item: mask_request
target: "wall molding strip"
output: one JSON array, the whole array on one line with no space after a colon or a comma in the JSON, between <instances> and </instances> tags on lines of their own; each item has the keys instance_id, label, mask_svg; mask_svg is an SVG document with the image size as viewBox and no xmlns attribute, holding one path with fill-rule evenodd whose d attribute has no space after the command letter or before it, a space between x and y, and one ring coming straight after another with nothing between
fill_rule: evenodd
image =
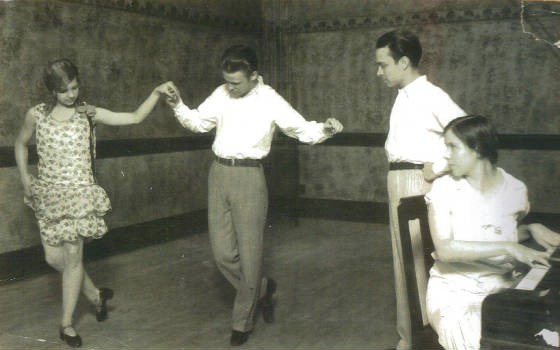
<instances>
[{"instance_id":1,"label":"wall molding strip","mask_svg":"<svg viewBox=\"0 0 560 350\"><path fill-rule=\"evenodd\" d=\"M154 154L210 149L214 138L214 134L204 134L185 137L165 138L151 138L108 140L101 140L97 142L97 159L147 155ZM560 151L560 135L536 134L502 134L500 138L501 149L510 150L547 150ZM387 133L375 133L347 132L339 134L319 145L330 146L373 147L384 147ZM0 168L16 166L13 147L0 147ZM277 134L273 143L279 145L298 145L299 142L282 134ZM29 145L29 164L36 164L38 160L35 145Z\"/></svg>"},{"instance_id":2,"label":"wall molding strip","mask_svg":"<svg viewBox=\"0 0 560 350\"><path fill-rule=\"evenodd\" d=\"M560 150L560 135L542 134L501 134L499 137L499 141L500 149L515 150Z\"/></svg>"},{"instance_id":3,"label":"wall molding strip","mask_svg":"<svg viewBox=\"0 0 560 350\"><path fill-rule=\"evenodd\" d=\"M399 14L392 15L367 16L312 20L300 23L293 23L286 25L284 29L289 33L304 33L336 31L383 28L390 27L413 26L431 24L457 23L462 22L508 20L520 20L522 13L522 7L520 2L518 6L510 5L499 7L494 7L463 9L443 10L409 13L405 15ZM549 17L554 15L551 6L546 4L542 5L544 11L536 12L533 16L544 17ZM283 27L276 23L279 28Z\"/></svg>"},{"instance_id":4,"label":"wall molding strip","mask_svg":"<svg viewBox=\"0 0 560 350\"><path fill-rule=\"evenodd\" d=\"M560 135L554 134L500 134L499 139L500 149L509 150L549 150L560 151ZM383 147L387 137L387 133L343 132L319 145L332 146L376 147ZM297 141L280 134L277 142L286 144L293 143L297 143Z\"/></svg>"},{"instance_id":5,"label":"wall molding strip","mask_svg":"<svg viewBox=\"0 0 560 350\"><path fill-rule=\"evenodd\" d=\"M164 138L147 138L131 139L109 140L99 140L96 145L97 155L97 159L122 157L137 156L152 154L158 154L199 150L210 149L214 138L214 134L206 134L204 135L195 135L186 137ZM0 168L16 166L14 151L14 147L0 147ZM36 164L38 161L35 145L29 145L29 164Z\"/></svg>"},{"instance_id":6,"label":"wall molding strip","mask_svg":"<svg viewBox=\"0 0 560 350\"><path fill-rule=\"evenodd\" d=\"M187 7L179 7L172 3L156 3L155 1L143 0L59 0L64 2L77 4L88 5L107 8L145 15L159 17L183 22L193 24L231 30L246 33L261 33L260 19L254 22L250 21L245 21L234 18L204 14Z\"/></svg>"}]
</instances>

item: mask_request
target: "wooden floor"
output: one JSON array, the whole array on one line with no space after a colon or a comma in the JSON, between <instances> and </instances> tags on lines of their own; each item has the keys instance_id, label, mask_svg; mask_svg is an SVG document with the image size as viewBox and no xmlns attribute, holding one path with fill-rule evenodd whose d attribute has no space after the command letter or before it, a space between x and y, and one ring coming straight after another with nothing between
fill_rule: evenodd
<instances>
[{"instance_id":1,"label":"wooden floor","mask_svg":"<svg viewBox=\"0 0 560 350\"><path fill-rule=\"evenodd\" d=\"M387 349L395 346L397 338L394 328L395 312L390 241L388 225L307 219L300 219L297 227L281 221L268 229L265 238L265 270L278 281L276 323L266 325L260 317L248 342L239 349ZM110 305L109 319L99 324L83 296L76 313L76 326L83 339L83 349L229 349L230 324L233 290L217 270L212 259L207 234L192 234L183 238L86 263L86 268L97 285L112 287L116 294ZM0 349L70 349L57 337L60 314L60 276L52 272L23 280L0 285Z\"/></svg>"}]
</instances>

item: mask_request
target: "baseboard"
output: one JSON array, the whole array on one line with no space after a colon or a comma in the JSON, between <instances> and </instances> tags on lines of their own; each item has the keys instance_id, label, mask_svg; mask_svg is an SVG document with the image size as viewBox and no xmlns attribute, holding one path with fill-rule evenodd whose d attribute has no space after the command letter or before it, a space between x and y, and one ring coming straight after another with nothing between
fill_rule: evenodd
<instances>
[{"instance_id":1,"label":"baseboard","mask_svg":"<svg viewBox=\"0 0 560 350\"><path fill-rule=\"evenodd\" d=\"M298 215L300 217L306 217L327 219L343 221L347 221L366 222L388 224L389 222L388 204L384 202L355 201L328 199L300 198L290 201L296 203ZM560 213L530 212L523 221L525 223L541 223L556 231L560 231ZM286 198L280 201L286 202Z\"/></svg>"},{"instance_id":2,"label":"baseboard","mask_svg":"<svg viewBox=\"0 0 560 350\"><path fill-rule=\"evenodd\" d=\"M92 241L86 245L84 253L84 261L88 262L151 245L167 242L193 234L207 232L207 209L201 209L193 212L114 229L109 232L103 239ZM270 198L270 214L269 221L279 220L279 218L313 218L343 221L364 222L385 224L389 223L388 206L385 202L351 201L347 200L276 197ZM44 261L43 248L39 245L15 251L0 254L0 284L19 280L52 270ZM524 223L540 222L556 230L560 230L560 213L537 213L530 213L525 219Z\"/></svg>"},{"instance_id":3,"label":"baseboard","mask_svg":"<svg viewBox=\"0 0 560 350\"><path fill-rule=\"evenodd\" d=\"M346 200L324 199L298 198L297 202L298 210L298 216L303 217L309 217L345 221L367 222L389 224L389 215L387 203L383 202L353 201Z\"/></svg>"},{"instance_id":4,"label":"baseboard","mask_svg":"<svg viewBox=\"0 0 560 350\"><path fill-rule=\"evenodd\" d=\"M171 241L192 234L207 232L207 210L203 209L180 215L160 219L110 230L102 239L89 241L84 247L84 262L92 261L113 255L130 251L147 246ZM42 245L38 245L14 251L0 254L0 283L15 281L53 270L45 263Z\"/></svg>"},{"instance_id":5,"label":"baseboard","mask_svg":"<svg viewBox=\"0 0 560 350\"><path fill-rule=\"evenodd\" d=\"M108 232L102 239L89 241L84 247L84 262L89 262L152 245L172 241L189 235L207 232L208 228L207 219L207 209L201 209L193 212L113 229ZM0 284L12 282L31 277L54 270L45 263L43 249L41 245L34 246L0 254ZM285 222L285 218L291 219L295 222L297 218L293 209L287 201L282 201L283 208L278 208L275 200L271 199L269 222L274 223Z\"/></svg>"}]
</instances>

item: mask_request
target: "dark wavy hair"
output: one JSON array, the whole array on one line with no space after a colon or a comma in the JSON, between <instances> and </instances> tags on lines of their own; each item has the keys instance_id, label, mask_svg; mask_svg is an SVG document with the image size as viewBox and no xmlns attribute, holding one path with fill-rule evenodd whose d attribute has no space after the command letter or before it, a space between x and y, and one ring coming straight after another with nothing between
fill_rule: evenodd
<instances>
[{"instance_id":1,"label":"dark wavy hair","mask_svg":"<svg viewBox=\"0 0 560 350\"><path fill-rule=\"evenodd\" d=\"M242 71L248 76L254 72L258 70L258 64L257 55L254 49L248 46L242 45L234 45L225 50L222 56L221 61L221 67L223 72L232 73Z\"/></svg>"},{"instance_id":2,"label":"dark wavy hair","mask_svg":"<svg viewBox=\"0 0 560 350\"><path fill-rule=\"evenodd\" d=\"M406 30L394 30L384 34L377 39L376 45L376 49L387 47L389 48L391 55L396 62L402 57L408 57L413 67L418 67L422 54L422 48L419 40L417 36L411 32Z\"/></svg>"},{"instance_id":3,"label":"dark wavy hair","mask_svg":"<svg viewBox=\"0 0 560 350\"><path fill-rule=\"evenodd\" d=\"M475 115L467 115L469 116L460 117L453 120L444 128L444 134L449 131L453 132L461 141L471 149L477 152L481 158L489 160L494 166L498 160L498 135L496 129L487 117Z\"/></svg>"},{"instance_id":4,"label":"dark wavy hair","mask_svg":"<svg viewBox=\"0 0 560 350\"><path fill-rule=\"evenodd\" d=\"M49 62L48 66L44 69L44 82L47 88L51 92L63 92L66 88L69 83L75 79L79 82L79 76L78 69L69 59L63 58L53 61Z\"/></svg>"}]
</instances>

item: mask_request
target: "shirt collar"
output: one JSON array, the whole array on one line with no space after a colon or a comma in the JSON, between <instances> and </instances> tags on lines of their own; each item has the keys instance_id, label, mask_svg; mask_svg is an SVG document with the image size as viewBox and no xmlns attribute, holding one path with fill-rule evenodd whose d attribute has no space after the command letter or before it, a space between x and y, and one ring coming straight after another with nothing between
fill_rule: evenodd
<instances>
[{"instance_id":1,"label":"shirt collar","mask_svg":"<svg viewBox=\"0 0 560 350\"><path fill-rule=\"evenodd\" d=\"M264 82L262 77L260 74L257 79L257 83L244 97L259 93L258 92L263 85L264 87Z\"/></svg>"},{"instance_id":2,"label":"shirt collar","mask_svg":"<svg viewBox=\"0 0 560 350\"><path fill-rule=\"evenodd\" d=\"M399 93L405 93L408 95L419 89L423 89L422 85L423 85L427 82L427 78L426 75L421 75L404 87L400 89L399 88Z\"/></svg>"},{"instance_id":3,"label":"shirt collar","mask_svg":"<svg viewBox=\"0 0 560 350\"><path fill-rule=\"evenodd\" d=\"M258 94L259 91L264 85L263 79L261 75L259 75L257 79L257 83L256 84L247 94L240 98L244 98L252 96Z\"/></svg>"}]
</instances>

